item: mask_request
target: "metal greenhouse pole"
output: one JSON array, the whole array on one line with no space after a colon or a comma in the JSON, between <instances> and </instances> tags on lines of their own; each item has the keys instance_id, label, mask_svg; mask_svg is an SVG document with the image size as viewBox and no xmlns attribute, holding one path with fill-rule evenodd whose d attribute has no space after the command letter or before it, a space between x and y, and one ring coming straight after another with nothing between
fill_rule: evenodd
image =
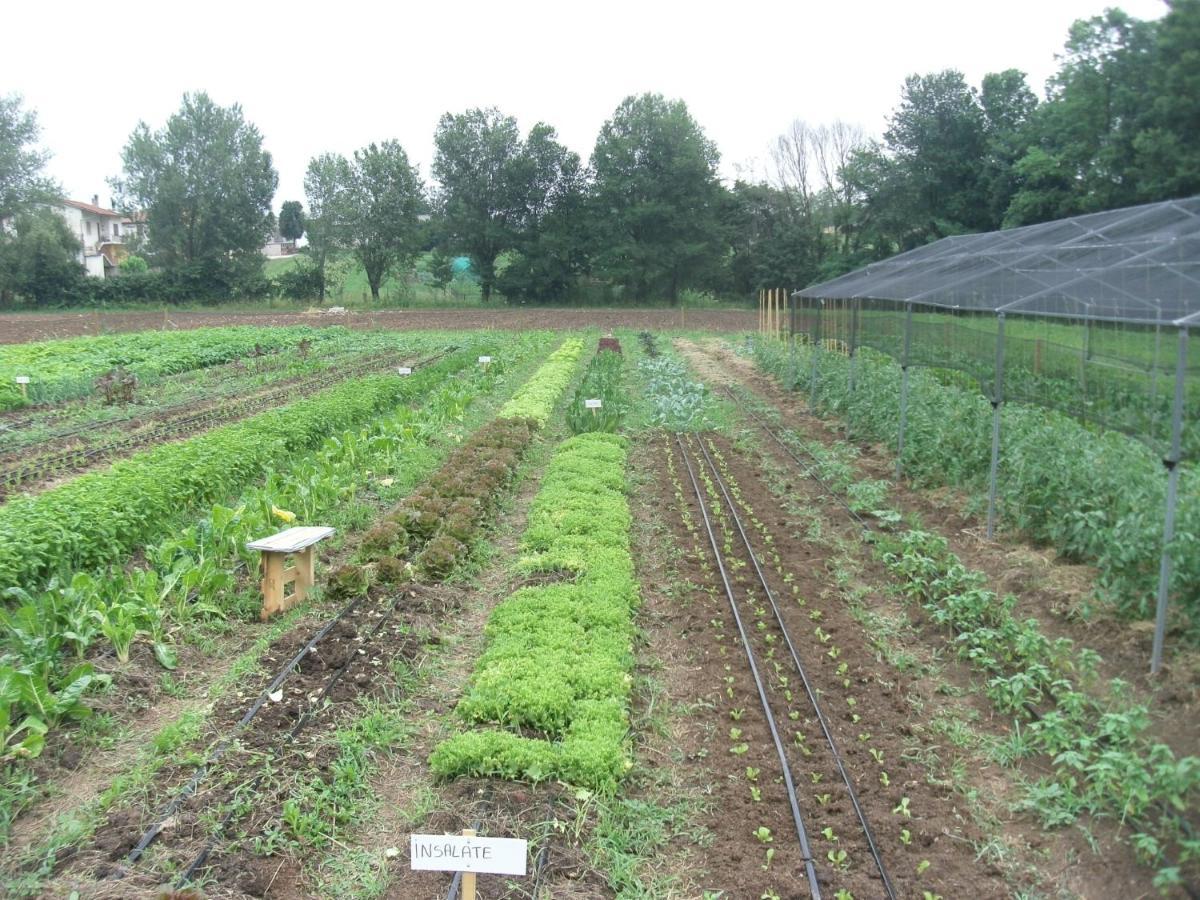
<instances>
[{"instance_id":1,"label":"metal greenhouse pole","mask_svg":"<svg viewBox=\"0 0 1200 900\"><path fill-rule=\"evenodd\" d=\"M998 323L995 382L992 399L993 421L987 521L987 539L993 539L995 532L995 515L997 480L999 460L1001 422L1001 412L1004 395L1005 329L1005 313L998 312Z\"/></svg>"},{"instance_id":2,"label":"metal greenhouse pole","mask_svg":"<svg viewBox=\"0 0 1200 900\"><path fill-rule=\"evenodd\" d=\"M858 351L858 340L859 312L861 304L861 299L852 300L849 351L849 381L848 385L849 391L853 393L855 385Z\"/></svg>"},{"instance_id":3,"label":"metal greenhouse pole","mask_svg":"<svg viewBox=\"0 0 1200 900\"><path fill-rule=\"evenodd\" d=\"M796 342L796 317L797 295L793 290L788 296L789 306L789 332L790 354L790 369L789 388L793 390L797 381Z\"/></svg>"},{"instance_id":4,"label":"metal greenhouse pole","mask_svg":"<svg viewBox=\"0 0 1200 900\"><path fill-rule=\"evenodd\" d=\"M1163 541L1157 597L1156 617L1151 664L1151 674L1158 674L1161 669L1168 607L1168 598L1172 564L1170 545L1174 538L1181 452L1184 392L1186 375L1188 346L1188 327L1180 327L1172 418L1171 445L1164 463L1168 471L1168 476Z\"/></svg>"},{"instance_id":5,"label":"metal greenhouse pole","mask_svg":"<svg viewBox=\"0 0 1200 900\"><path fill-rule=\"evenodd\" d=\"M811 350L811 368L809 394L809 411L815 411L819 356L823 331L823 316L825 302L822 298L819 302L819 306L815 307L815 320L814 333Z\"/></svg>"},{"instance_id":6,"label":"metal greenhouse pole","mask_svg":"<svg viewBox=\"0 0 1200 900\"><path fill-rule=\"evenodd\" d=\"M909 364L911 345L911 333L913 305L910 301L906 306L905 328L902 361L902 379L900 403L900 414L896 470L897 480L902 477L902 463L907 417L909 382Z\"/></svg>"}]
</instances>

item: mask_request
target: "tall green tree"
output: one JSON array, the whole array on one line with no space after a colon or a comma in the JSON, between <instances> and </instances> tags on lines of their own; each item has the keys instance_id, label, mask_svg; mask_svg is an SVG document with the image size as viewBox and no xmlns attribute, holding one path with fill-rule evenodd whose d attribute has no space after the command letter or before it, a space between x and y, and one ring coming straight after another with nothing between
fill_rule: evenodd
<instances>
[{"instance_id":1,"label":"tall green tree","mask_svg":"<svg viewBox=\"0 0 1200 900\"><path fill-rule=\"evenodd\" d=\"M43 172L50 153L36 146L40 133L35 111L23 109L23 99L18 95L0 96L0 221L30 210L34 205L59 195L59 187Z\"/></svg>"},{"instance_id":2,"label":"tall green tree","mask_svg":"<svg viewBox=\"0 0 1200 900\"><path fill-rule=\"evenodd\" d=\"M892 115L885 133L886 148L897 167L904 191L910 194L913 225L926 240L966 231L985 230L994 226L988 213L987 188L982 169L987 152L986 119L977 96L960 72L948 70L927 75L911 75L905 81L899 106Z\"/></svg>"},{"instance_id":3,"label":"tall green tree","mask_svg":"<svg viewBox=\"0 0 1200 900\"><path fill-rule=\"evenodd\" d=\"M298 240L305 232L305 223L302 204L298 201L285 201L281 207L278 221L280 234L283 238L293 241Z\"/></svg>"},{"instance_id":4,"label":"tall green tree","mask_svg":"<svg viewBox=\"0 0 1200 900\"><path fill-rule=\"evenodd\" d=\"M349 164L342 155L327 153L313 158L308 165L304 179L304 189L308 204L308 215L306 221L307 244L305 251L313 261L318 273L319 297L323 303L325 297L327 265L339 248L340 223L344 217L343 197L351 179Z\"/></svg>"},{"instance_id":5,"label":"tall green tree","mask_svg":"<svg viewBox=\"0 0 1200 900\"><path fill-rule=\"evenodd\" d=\"M1188 196L1200 193L1200 0L1169 0L1170 10L1157 24L1153 52L1155 58L1147 86L1150 99L1143 103L1139 131L1133 141L1134 160L1132 168L1141 200L1154 200Z\"/></svg>"},{"instance_id":6,"label":"tall green tree","mask_svg":"<svg viewBox=\"0 0 1200 900\"><path fill-rule=\"evenodd\" d=\"M600 131L591 160L594 176L592 209L596 234L595 271L621 284L636 302L662 297L676 303L682 288L706 286L723 266L727 252L722 217L724 191L717 178L718 152L680 100L668 100L658 93L627 97Z\"/></svg>"},{"instance_id":7,"label":"tall green tree","mask_svg":"<svg viewBox=\"0 0 1200 900\"><path fill-rule=\"evenodd\" d=\"M111 182L125 206L147 210L149 243L158 262L169 267L200 263L220 269L232 262L261 260L260 249L272 226L271 203L278 181L270 154L263 149L261 132L244 118L241 106L220 107L204 92L184 95L180 109L156 132L143 121L137 125L122 153L124 174Z\"/></svg>"},{"instance_id":8,"label":"tall green tree","mask_svg":"<svg viewBox=\"0 0 1200 900\"><path fill-rule=\"evenodd\" d=\"M347 179L335 203L338 210L334 232L335 243L351 252L364 268L373 298L378 301L382 283L390 272L409 265L419 249L422 232L419 216L427 207L423 184L398 141L385 141L356 151L352 162L338 168Z\"/></svg>"},{"instance_id":9,"label":"tall green tree","mask_svg":"<svg viewBox=\"0 0 1200 900\"><path fill-rule=\"evenodd\" d=\"M441 226L452 247L469 255L479 276L483 300L489 300L496 281L496 263L501 254L522 244L553 204L554 193L566 166L571 166L568 153L558 143L553 129L539 122L523 140L515 119L492 107L441 116L435 134L435 154L432 170L438 185L436 200L442 221Z\"/></svg>"},{"instance_id":10,"label":"tall green tree","mask_svg":"<svg viewBox=\"0 0 1200 900\"><path fill-rule=\"evenodd\" d=\"M40 132L35 112L25 109L19 95L0 96L0 307L10 306L16 297L28 298L36 303L61 302L84 272L77 258L79 243L60 216L44 205L60 195L60 188L43 172L50 153L37 147Z\"/></svg>"}]
</instances>

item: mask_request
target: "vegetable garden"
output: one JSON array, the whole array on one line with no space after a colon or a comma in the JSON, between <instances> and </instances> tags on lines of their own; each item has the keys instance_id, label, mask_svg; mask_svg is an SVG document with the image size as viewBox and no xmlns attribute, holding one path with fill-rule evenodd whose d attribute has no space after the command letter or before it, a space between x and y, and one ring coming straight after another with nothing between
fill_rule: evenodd
<instances>
[{"instance_id":1,"label":"vegetable garden","mask_svg":"<svg viewBox=\"0 0 1200 900\"><path fill-rule=\"evenodd\" d=\"M812 350L769 339L658 331L370 331L226 328L55 341L0 349L0 381L28 372L38 391L0 396L0 588L0 894L17 897L459 897L461 877L410 868L408 834L462 832L528 840L526 876L479 875L479 897L909 898L1194 896L1200 888L1200 652L1196 625L1195 470L1184 467L1168 663L1155 678L1144 671L1158 555L1154 517L1137 518L1143 497L1162 490L1152 453L1134 438L1013 402L1003 411L1007 444L998 538L984 536L990 408L985 398L935 371L911 373L902 478L897 478L893 364L880 353L848 357L822 346L818 379L808 378ZM335 535L318 545L314 589L285 611L260 622L260 558L246 544L294 526L332 526ZM130 396L112 397L112 370L136 374Z\"/></svg>"}]
</instances>

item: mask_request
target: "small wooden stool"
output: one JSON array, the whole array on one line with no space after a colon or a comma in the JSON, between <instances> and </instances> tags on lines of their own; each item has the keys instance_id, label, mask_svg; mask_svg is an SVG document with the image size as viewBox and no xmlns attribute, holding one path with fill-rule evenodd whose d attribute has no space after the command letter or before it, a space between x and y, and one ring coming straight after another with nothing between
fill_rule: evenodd
<instances>
[{"instance_id":1,"label":"small wooden stool","mask_svg":"<svg viewBox=\"0 0 1200 900\"><path fill-rule=\"evenodd\" d=\"M262 582L263 604L259 619L265 621L273 614L287 610L304 599L308 589L314 584L314 568L313 545L334 533L334 528L324 526L291 527L270 537L245 544L248 549L262 551ZM284 568L287 556L295 556L295 566ZM294 585L293 592L285 597L285 590L288 585Z\"/></svg>"}]
</instances>

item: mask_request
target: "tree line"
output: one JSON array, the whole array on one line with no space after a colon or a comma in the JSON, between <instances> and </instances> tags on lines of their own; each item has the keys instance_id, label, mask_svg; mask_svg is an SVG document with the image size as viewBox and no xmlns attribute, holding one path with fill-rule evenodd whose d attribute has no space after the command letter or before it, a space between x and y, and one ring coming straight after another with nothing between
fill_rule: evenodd
<instances>
[{"instance_id":1,"label":"tree line","mask_svg":"<svg viewBox=\"0 0 1200 900\"><path fill-rule=\"evenodd\" d=\"M675 302L688 290L747 297L760 287L805 285L948 235L997 229L1200 192L1200 0L1173 0L1161 20L1141 21L1115 9L1074 24L1042 98L1016 69L986 75L977 87L952 70L907 77L881 139L870 139L852 124L795 122L772 144L765 170L722 182L718 149L682 101L651 93L626 98L601 128L588 161L562 145L552 126L539 122L523 133L515 119L494 108L445 114L436 126L430 185L395 140L369 145L348 156L324 153L311 160L304 179L304 199L284 202L277 223L270 210L278 179L261 135L236 106L220 107L205 94L185 95L180 109L159 131L140 123L122 151L123 172L110 182L121 207L147 213L151 270L83 289L77 268L64 262L74 239L38 210L56 188L44 176L45 154L35 149L37 119L14 97L0 99L0 222L0 299L53 303L111 293L132 299L214 299L257 296L268 289L260 248L270 230L307 238L306 264L288 275L288 292L322 297L331 261L350 258L362 267L375 298L388 277L410 273L417 255L431 253L428 269L438 284L449 281L451 257L469 256L485 301L572 302L587 298L630 303Z\"/></svg>"}]
</instances>

